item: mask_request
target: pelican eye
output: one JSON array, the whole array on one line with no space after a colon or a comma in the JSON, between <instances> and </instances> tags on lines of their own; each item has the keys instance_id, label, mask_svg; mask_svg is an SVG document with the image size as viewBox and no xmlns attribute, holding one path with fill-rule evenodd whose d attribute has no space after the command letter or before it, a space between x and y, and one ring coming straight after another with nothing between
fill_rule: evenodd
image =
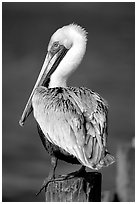
<instances>
[{"instance_id":1,"label":"pelican eye","mask_svg":"<svg viewBox=\"0 0 137 204\"><path fill-rule=\"evenodd\" d=\"M51 48L50 51L51 54L56 54L60 49L60 45L58 41L57 41L53 43Z\"/></svg>"},{"instance_id":2,"label":"pelican eye","mask_svg":"<svg viewBox=\"0 0 137 204\"><path fill-rule=\"evenodd\" d=\"M53 47L57 49L60 45L59 42L54 42L53 46L55 46Z\"/></svg>"}]
</instances>

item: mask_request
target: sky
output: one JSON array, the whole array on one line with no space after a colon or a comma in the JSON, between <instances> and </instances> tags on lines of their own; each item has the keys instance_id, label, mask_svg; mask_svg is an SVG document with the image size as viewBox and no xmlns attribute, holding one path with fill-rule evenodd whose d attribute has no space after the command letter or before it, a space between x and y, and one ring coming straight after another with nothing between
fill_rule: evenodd
<instances>
[{"instance_id":1,"label":"sky","mask_svg":"<svg viewBox=\"0 0 137 204\"><path fill-rule=\"evenodd\" d=\"M77 70L70 78L68 82L68 86L85 86L95 91L108 101L109 107L109 127L108 146L109 152L115 156L119 145L127 143L131 141L135 134L135 43L135 20L134 3L95 3L91 2L87 3L73 3L69 2L61 3L5 3L2 3L2 92L2 108L3 110L2 121L3 140L2 138L3 148L3 201L29 201L33 202L38 201L43 201L44 197L44 192L39 197L35 197L35 194L40 187L44 179L48 174L50 166L50 158L42 145L37 132L36 123L32 114L27 120L25 125L22 129L18 123L25 105L27 101L42 65L47 51L47 46L51 36L57 29L63 26L74 22L80 25L86 29L88 33L88 40L86 53L82 62ZM100 171L103 176L102 189L115 191L115 184L117 164L116 163L111 166ZM79 166L70 164L60 161L57 170L57 174L67 173L76 170Z\"/></svg>"}]
</instances>

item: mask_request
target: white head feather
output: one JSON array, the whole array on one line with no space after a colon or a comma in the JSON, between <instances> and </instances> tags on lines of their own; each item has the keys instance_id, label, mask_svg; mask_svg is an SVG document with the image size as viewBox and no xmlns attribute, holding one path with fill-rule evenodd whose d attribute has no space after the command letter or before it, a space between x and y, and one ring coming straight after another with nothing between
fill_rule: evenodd
<instances>
[{"instance_id":1,"label":"white head feather","mask_svg":"<svg viewBox=\"0 0 137 204\"><path fill-rule=\"evenodd\" d=\"M87 37L87 32L81 26L74 24L70 24L59 29L53 34L49 43L48 50L49 51L53 43L57 41L61 44L65 46L68 50L67 54L65 56L53 74L52 74L50 82L49 87L62 86L66 86L66 83L67 79L72 72L75 71L78 66L81 62L85 53L86 49Z\"/></svg>"}]
</instances>

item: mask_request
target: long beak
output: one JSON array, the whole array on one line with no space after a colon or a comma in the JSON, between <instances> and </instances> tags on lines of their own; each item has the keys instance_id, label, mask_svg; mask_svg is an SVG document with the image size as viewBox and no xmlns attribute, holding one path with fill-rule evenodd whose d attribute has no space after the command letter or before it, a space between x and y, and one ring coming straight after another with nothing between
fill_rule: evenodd
<instances>
[{"instance_id":1,"label":"long beak","mask_svg":"<svg viewBox=\"0 0 137 204\"><path fill-rule=\"evenodd\" d=\"M56 52L51 54L51 52L48 52L47 54L43 65L37 80L33 89L26 105L20 120L19 123L22 127L23 126L25 121L32 111L33 110L32 105L32 98L36 88L39 86L45 85L52 73L54 72L61 60L63 58L67 51L66 49L61 49L60 52Z\"/></svg>"}]
</instances>

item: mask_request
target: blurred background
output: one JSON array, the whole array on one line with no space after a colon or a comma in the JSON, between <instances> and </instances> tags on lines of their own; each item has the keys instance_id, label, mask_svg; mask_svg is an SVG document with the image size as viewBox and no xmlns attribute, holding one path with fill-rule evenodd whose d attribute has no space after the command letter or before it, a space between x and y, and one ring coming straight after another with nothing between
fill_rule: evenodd
<instances>
[{"instance_id":1,"label":"blurred background","mask_svg":"<svg viewBox=\"0 0 137 204\"><path fill-rule=\"evenodd\" d=\"M86 54L78 70L69 78L69 86L85 86L97 92L109 102L109 128L108 149L117 159L116 163L100 171L103 176L102 186L103 198L105 200L134 201L134 143L132 139L134 138L134 116L135 106L134 102L135 82L135 49L134 45L135 41L134 19L135 15L134 11L135 7L134 3L85 3L57 2L55 3L3 3L2 21L3 61L3 83L3 161L3 201L30 201L44 201L44 192L36 198L35 193L39 190L44 178L48 175L50 164L50 158L42 145L37 132L36 123L32 114L27 120L25 125L22 129L18 123L27 100L40 70L47 51L47 45L52 34L59 28L70 23L74 22L85 28L88 32L88 41ZM59 161L58 165L57 174L62 174L74 171L80 167Z\"/></svg>"}]
</instances>

